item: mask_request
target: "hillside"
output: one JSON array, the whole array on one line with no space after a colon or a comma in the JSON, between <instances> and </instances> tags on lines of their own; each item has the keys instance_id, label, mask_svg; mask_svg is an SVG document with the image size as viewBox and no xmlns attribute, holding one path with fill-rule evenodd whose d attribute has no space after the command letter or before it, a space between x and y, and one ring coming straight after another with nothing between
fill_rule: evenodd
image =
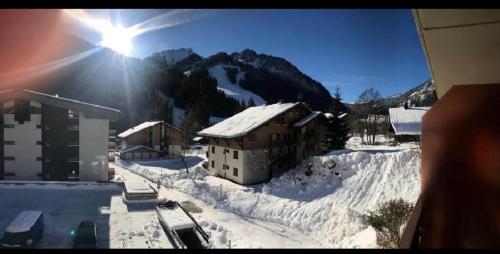
<instances>
[{"instance_id":1,"label":"hillside","mask_svg":"<svg viewBox=\"0 0 500 254\"><path fill-rule=\"evenodd\" d=\"M144 59L120 56L108 48L97 47L69 34L64 34L64 40L69 46L64 47L64 51L59 51L43 67L44 72L36 71L36 78L16 87L23 87L39 91L119 109L124 113L116 125L119 131L146 120L154 118L175 122L178 126L182 124L183 112L189 112L189 118L197 123L198 128L209 125L211 119L217 119L229 117L249 106L268 103L296 101L300 98L316 110L326 110L333 101L328 91L319 83L297 69L294 65L282 58L260 54L250 50L229 54L222 52L205 58L198 55L190 49L175 49L162 51ZM175 115L175 120L169 117L165 115ZM12 87L3 84L4 89Z\"/></svg>"}]
</instances>

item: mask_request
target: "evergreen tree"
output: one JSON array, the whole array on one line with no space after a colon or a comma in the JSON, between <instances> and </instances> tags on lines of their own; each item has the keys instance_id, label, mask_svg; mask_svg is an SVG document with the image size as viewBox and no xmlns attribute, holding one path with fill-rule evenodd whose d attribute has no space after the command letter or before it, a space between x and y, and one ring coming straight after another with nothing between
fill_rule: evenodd
<instances>
[{"instance_id":1,"label":"evergreen tree","mask_svg":"<svg viewBox=\"0 0 500 254\"><path fill-rule=\"evenodd\" d=\"M348 125L344 113L341 108L341 98L340 91L339 87L337 87L334 94L334 101L330 109L330 117L327 118L327 129L325 134L325 138L323 144L328 150L343 149L347 140L349 139L348 130Z\"/></svg>"},{"instance_id":2,"label":"evergreen tree","mask_svg":"<svg viewBox=\"0 0 500 254\"><path fill-rule=\"evenodd\" d=\"M255 101L254 103L253 97L251 97L248 102L247 108L248 107L252 107L256 106Z\"/></svg>"}]
</instances>

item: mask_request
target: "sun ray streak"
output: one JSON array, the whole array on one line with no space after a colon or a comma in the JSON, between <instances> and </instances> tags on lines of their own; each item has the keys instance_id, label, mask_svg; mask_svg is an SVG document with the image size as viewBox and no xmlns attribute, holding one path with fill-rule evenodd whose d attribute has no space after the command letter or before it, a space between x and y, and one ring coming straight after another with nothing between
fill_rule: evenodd
<instances>
[{"instance_id":1,"label":"sun ray streak","mask_svg":"<svg viewBox=\"0 0 500 254\"><path fill-rule=\"evenodd\" d=\"M64 67L81 60L92 55L96 53L102 49L102 47L97 47L86 51L75 54L71 56L56 60L43 64L35 66L20 70L4 73L0 75L0 80L3 80L5 78L20 78L27 79L52 72L56 70Z\"/></svg>"},{"instance_id":2,"label":"sun ray streak","mask_svg":"<svg viewBox=\"0 0 500 254\"><path fill-rule=\"evenodd\" d=\"M133 26L132 27L136 36L149 32L156 30L173 27L179 25L195 21L206 17L210 15L211 13L205 11L197 10L182 10L178 11L173 11L163 14L157 16L149 19Z\"/></svg>"}]
</instances>

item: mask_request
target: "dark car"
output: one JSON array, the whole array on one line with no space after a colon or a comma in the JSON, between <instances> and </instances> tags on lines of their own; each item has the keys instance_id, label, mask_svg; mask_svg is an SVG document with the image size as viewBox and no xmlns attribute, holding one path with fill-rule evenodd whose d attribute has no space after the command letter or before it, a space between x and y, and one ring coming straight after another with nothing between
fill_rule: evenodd
<instances>
[{"instance_id":1,"label":"dark car","mask_svg":"<svg viewBox=\"0 0 500 254\"><path fill-rule=\"evenodd\" d=\"M44 229L44 225L43 214L41 211L22 211L7 227L3 236L1 240L1 247L9 248L32 247L39 242L43 234Z\"/></svg>"},{"instance_id":2,"label":"dark car","mask_svg":"<svg viewBox=\"0 0 500 254\"><path fill-rule=\"evenodd\" d=\"M73 242L73 248L80 249L88 249L97 248L97 229L96 224L92 221L82 221L78 226L75 232L75 234Z\"/></svg>"}]
</instances>

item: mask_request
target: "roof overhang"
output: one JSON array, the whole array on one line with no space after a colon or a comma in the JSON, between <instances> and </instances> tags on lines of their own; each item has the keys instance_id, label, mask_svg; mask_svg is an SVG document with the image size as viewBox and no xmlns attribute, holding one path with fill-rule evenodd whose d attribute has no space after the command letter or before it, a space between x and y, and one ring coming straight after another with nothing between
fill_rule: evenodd
<instances>
[{"instance_id":1,"label":"roof overhang","mask_svg":"<svg viewBox=\"0 0 500 254\"><path fill-rule=\"evenodd\" d=\"M443 95L454 85L479 84L500 84L500 37L500 10L490 9L455 10L451 9L414 9L413 14L432 77L436 86L437 94L439 98Z\"/></svg>"},{"instance_id":2,"label":"roof overhang","mask_svg":"<svg viewBox=\"0 0 500 254\"><path fill-rule=\"evenodd\" d=\"M121 112L119 110L97 105L78 101L51 95L23 89L10 89L8 90L0 91L0 102L9 101L9 100L18 99L33 100L38 102L56 107L66 108L72 110L84 113L87 118L107 119L114 120L118 119Z\"/></svg>"}]
</instances>

